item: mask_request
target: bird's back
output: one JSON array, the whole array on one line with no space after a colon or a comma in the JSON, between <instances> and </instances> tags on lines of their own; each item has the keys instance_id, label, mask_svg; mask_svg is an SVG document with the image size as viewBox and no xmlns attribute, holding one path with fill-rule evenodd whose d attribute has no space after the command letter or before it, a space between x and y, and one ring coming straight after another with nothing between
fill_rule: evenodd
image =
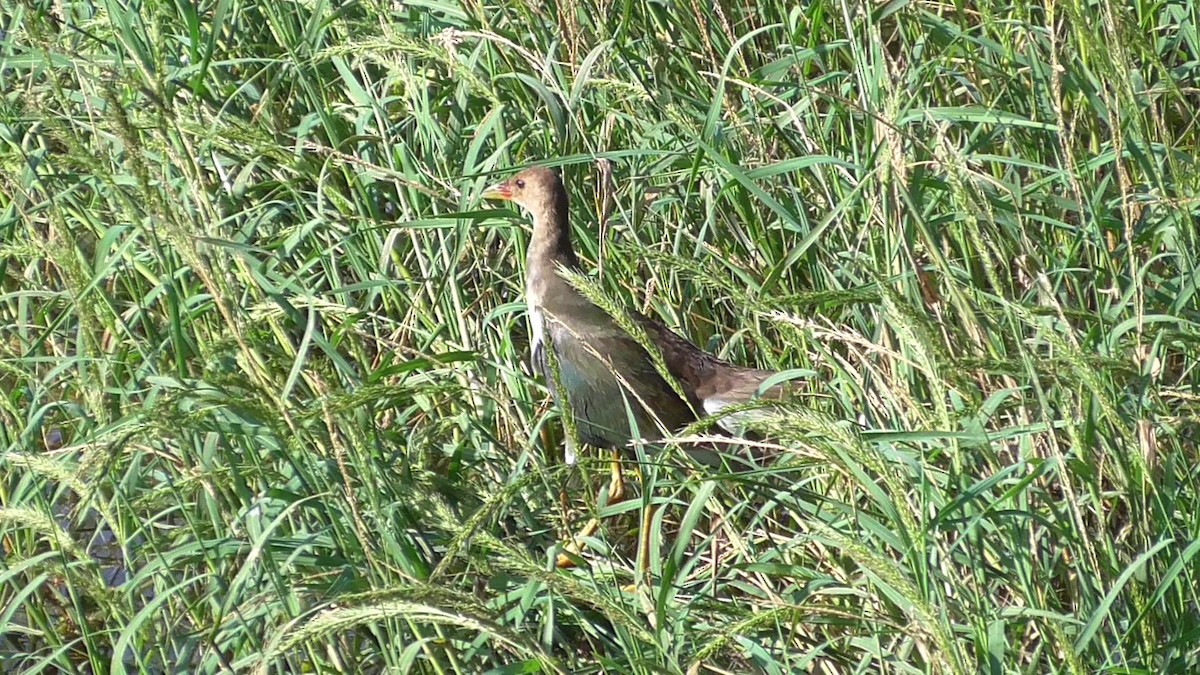
<instances>
[{"instance_id":1,"label":"bird's back","mask_svg":"<svg viewBox=\"0 0 1200 675\"><path fill-rule=\"evenodd\" d=\"M692 407L700 415L717 415L728 407L748 403L757 398L775 400L783 398L790 390L786 384L776 385L760 392L762 384L777 373L773 371L743 367L725 361L700 349L656 320L637 314L635 318L661 350L664 361L671 375L679 381ZM720 426L727 431L740 435L742 430L740 422L743 414L719 420Z\"/></svg>"}]
</instances>

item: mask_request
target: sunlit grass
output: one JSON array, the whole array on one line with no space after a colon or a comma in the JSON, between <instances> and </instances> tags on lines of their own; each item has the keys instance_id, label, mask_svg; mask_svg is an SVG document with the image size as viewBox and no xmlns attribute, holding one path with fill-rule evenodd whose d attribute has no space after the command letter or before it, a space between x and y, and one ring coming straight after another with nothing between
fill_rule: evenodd
<instances>
[{"instance_id":1,"label":"sunlit grass","mask_svg":"<svg viewBox=\"0 0 1200 675\"><path fill-rule=\"evenodd\" d=\"M830 4L599 3L455 5L417 4L80 4L0 8L0 545L1 668L7 672L455 672L1190 673L1199 668L1197 450L1197 236L1197 12L1187 4ZM553 568L562 538L589 516L606 467L597 453L565 467L560 420L529 368L520 275L527 235L513 214L478 202L483 185L533 161L561 166L571 192L577 246L605 297L660 318L703 347L744 365L813 371L803 396L761 421L763 469L720 471L686 459L687 440L641 468L641 488L629 501L607 505L585 569ZM647 516L651 525L650 583L634 595L621 590L638 576L634 529Z\"/></svg>"}]
</instances>

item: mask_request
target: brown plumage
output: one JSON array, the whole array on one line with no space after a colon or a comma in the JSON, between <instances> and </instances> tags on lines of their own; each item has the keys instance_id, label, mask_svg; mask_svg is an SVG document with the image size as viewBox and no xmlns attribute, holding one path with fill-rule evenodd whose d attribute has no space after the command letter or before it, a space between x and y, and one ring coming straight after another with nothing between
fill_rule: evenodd
<instances>
[{"instance_id":1,"label":"brown plumage","mask_svg":"<svg viewBox=\"0 0 1200 675\"><path fill-rule=\"evenodd\" d=\"M551 372L547 351L553 348L558 364L559 380L583 441L603 448L626 449L635 436L653 442L695 421L698 415L712 415L726 407L750 401L773 372L732 365L696 347L659 322L633 311L628 312L660 350L665 364L687 397L685 401L658 373L649 354L602 309L593 304L558 273L558 268L581 269L570 240L567 193L557 172L544 168L529 168L486 191L484 197L512 201L531 215L534 229L526 260L526 298L529 309L533 361L545 377L558 404L564 404ZM763 393L767 397L778 397L784 390L779 385ZM629 424L630 416L636 424L636 434ZM721 420L726 427L737 426Z\"/></svg>"}]
</instances>

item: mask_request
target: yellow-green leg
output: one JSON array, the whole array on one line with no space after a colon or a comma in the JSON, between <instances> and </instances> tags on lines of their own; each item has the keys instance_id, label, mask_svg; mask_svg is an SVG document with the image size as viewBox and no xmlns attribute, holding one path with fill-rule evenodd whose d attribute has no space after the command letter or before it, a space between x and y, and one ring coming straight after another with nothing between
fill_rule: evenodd
<instances>
[{"instance_id":1,"label":"yellow-green leg","mask_svg":"<svg viewBox=\"0 0 1200 675\"><path fill-rule=\"evenodd\" d=\"M638 569L638 575L636 583L641 583L648 577L650 566L649 560L652 529L652 520L655 508L647 505L643 510L638 537L637 561Z\"/></svg>"},{"instance_id":2,"label":"yellow-green leg","mask_svg":"<svg viewBox=\"0 0 1200 675\"><path fill-rule=\"evenodd\" d=\"M567 568L575 566L571 556L579 557L583 549L583 540L593 535L598 530L601 523L599 518L593 516L581 529L578 534L571 538L564 547L565 551L557 556L556 565L560 568ZM610 468L611 474L608 490L608 504L614 504L622 500L625 494L625 485L621 467L619 452L613 451Z\"/></svg>"},{"instance_id":3,"label":"yellow-green leg","mask_svg":"<svg viewBox=\"0 0 1200 675\"><path fill-rule=\"evenodd\" d=\"M643 509L638 535L638 541L636 557L637 572L633 583L627 584L621 587L622 592L636 594L640 586L649 578L650 564L649 560L650 550L650 541L652 533L652 520L655 509L651 505Z\"/></svg>"}]
</instances>

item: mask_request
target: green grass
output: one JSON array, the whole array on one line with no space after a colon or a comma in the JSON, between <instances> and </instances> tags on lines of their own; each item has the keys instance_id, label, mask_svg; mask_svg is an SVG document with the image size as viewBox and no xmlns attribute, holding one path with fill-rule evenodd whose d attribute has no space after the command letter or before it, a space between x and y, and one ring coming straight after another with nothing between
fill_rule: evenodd
<instances>
[{"instance_id":1,"label":"green grass","mask_svg":"<svg viewBox=\"0 0 1200 675\"><path fill-rule=\"evenodd\" d=\"M1190 673L1200 669L1199 248L1198 244L1200 15L1191 3L782 3L370 3L105 3L15 3L0 9L0 663L4 672L841 673ZM814 371L806 396L765 420L774 461L758 473L697 467L677 448L644 467L641 495L612 506L586 569L553 569L558 543L585 519L606 470L598 453L565 467L560 420L528 366L521 274L527 231L477 199L483 185L533 161L561 165L571 191L578 247L610 299L659 317L699 344L741 364ZM620 591L636 574L634 526L648 513L655 533L650 582L639 595Z\"/></svg>"}]
</instances>

